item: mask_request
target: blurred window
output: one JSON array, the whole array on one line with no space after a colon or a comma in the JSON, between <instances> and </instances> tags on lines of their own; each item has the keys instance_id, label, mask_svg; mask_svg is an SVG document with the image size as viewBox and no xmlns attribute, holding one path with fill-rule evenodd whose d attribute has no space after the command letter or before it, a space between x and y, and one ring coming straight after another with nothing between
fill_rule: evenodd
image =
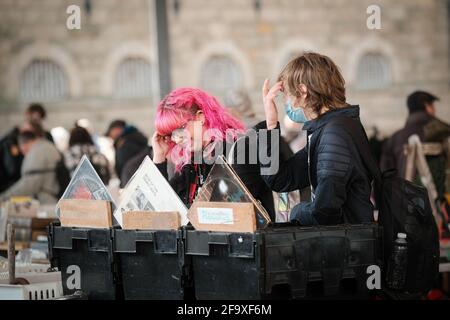
<instances>
[{"instance_id":1,"label":"blurred window","mask_svg":"<svg viewBox=\"0 0 450 320\"><path fill-rule=\"evenodd\" d=\"M152 94L152 86L151 84L152 72L150 63L145 58L125 58L119 65L116 71L114 86L114 96L121 98L133 98L150 97Z\"/></svg>"},{"instance_id":2,"label":"blurred window","mask_svg":"<svg viewBox=\"0 0 450 320\"><path fill-rule=\"evenodd\" d=\"M59 65L52 61L47 59L34 59L23 71L20 78L20 90L19 97L21 101L29 102L32 101L54 101L64 99L68 94L68 84L66 76L63 69Z\"/></svg>"},{"instance_id":3,"label":"blurred window","mask_svg":"<svg viewBox=\"0 0 450 320\"><path fill-rule=\"evenodd\" d=\"M384 88L390 85L391 83L390 63L387 57L379 53L367 53L360 58L357 69L357 80L356 87L360 89L377 89Z\"/></svg>"},{"instance_id":4,"label":"blurred window","mask_svg":"<svg viewBox=\"0 0 450 320\"><path fill-rule=\"evenodd\" d=\"M220 101L224 102L229 92L241 89L243 85L243 79L240 67L229 57L219 55L217 56L213 56L208 59L202 67L201 72L201 88L218 98Z\"/></svg>"}]
</instances>

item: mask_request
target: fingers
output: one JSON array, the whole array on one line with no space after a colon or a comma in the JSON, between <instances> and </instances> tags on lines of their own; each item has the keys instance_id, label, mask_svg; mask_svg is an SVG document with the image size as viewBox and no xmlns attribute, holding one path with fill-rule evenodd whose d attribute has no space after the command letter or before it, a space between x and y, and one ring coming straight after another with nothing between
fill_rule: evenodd
<instances>
[{"instance_id":1,"label":"fingers","mask_svg":"<svg viewBox=\"0 0 450 320\"><path fill-rule=\"evenodd\" d=\"M269 79L266 78L263 85L262 92L264 98L268 93L269 91Z\"/></svg>"},{"instance_id":2,"label":"fingers","mask_svg":"<svg viewBox=\"0 0 450 320\"><path fill-rule=\"evenodd\" d=\"M163 143L167 143L167 137L162 136L156 132L155 132L152 137L152 139L153 143L157 143L159 144Z\"/></svg>"},{"instance_id":3,"label":"fingers","mask_svg":"<svg viewBox=\"0 0 450 320\"><path fill-rule=\"evenodd\" d=\"M171 137L167 136L163 137L162 138L163 142L166 144L167 144L171 141Z\"/></svg>"},{"instance_id":4,"label":"fingers","mask_svg":"<svg viewBox=\"0 0 450 320\"><path fill-rule=\"evenodd\" d=\"M282 88L282 83L283 82L279 81L269 90L266 96L271 99L275 98L275 97Z\"/></svg>"},{"instance_id":5,"label":"fingers","mask_svg":"<svg viewBox=\"0 0 450 320\"><path fill-rule=\"evenodd\" d=\"M282 81L280 81L276 83L269 89L269 79L265 79L262 89L263 98L268 99L274 99L278 93L278 92L282 91L283 87L283 85Z\"/></svg>"},{"instance_id":6,"label":"fingers","mask_svg":"<svg viewBox=\"0 0 450 320\"><path fill-rule=\"evenodd\" d=\"M151 141L152 141L152 145L156 144L158 141L158 133L155 131L152 136Z\"/></svg>"}]
</instances>

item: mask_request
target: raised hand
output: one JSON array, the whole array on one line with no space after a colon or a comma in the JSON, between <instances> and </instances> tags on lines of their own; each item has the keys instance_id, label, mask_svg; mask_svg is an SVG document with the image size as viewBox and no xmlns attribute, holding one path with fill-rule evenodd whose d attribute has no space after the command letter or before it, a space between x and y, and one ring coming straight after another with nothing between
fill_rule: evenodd
<instances>
[{"instance_id":1,"label":"raised hand","mask_svg":"<svg viewBox=\"0 0 450 320\"><path fill-rule=\"evenodd\" d=\"M152 140L153 154L153 162L156 163L161 163L166 161L166 158L169 147L168 141L169 137L165 137L160 135L156 132L155 132L152 137L151 142Z\"/></svg>"},{"instance_id":2,"label":"raised hand","mask_svg":"<svg viewBox=\"0 0 450 320\"><path fill-rule=\"evenodd\" d=\"M267 129L273 129L277 126L278 118L278 113L277 108L275 102L275 98L282 89L282 82L280 81L278 82L269 89L269 79L265 79L262 90L264 108L265 112L266 119Z\"/></svg>"}]
</instances>

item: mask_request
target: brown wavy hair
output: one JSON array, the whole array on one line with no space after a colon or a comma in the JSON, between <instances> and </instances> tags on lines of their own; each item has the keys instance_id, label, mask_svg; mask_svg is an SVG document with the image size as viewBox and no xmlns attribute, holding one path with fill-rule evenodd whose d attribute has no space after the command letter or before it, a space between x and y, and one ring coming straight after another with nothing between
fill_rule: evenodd
<instances>
[{"instance_id":1,"label":"brown wavy hair","mask_svg":"<svg viewBox=\"0 0 450 320\"><path fill-rule=\"evenodd\" d=\"M300 97L299 87L300 83L306 86L308 90L308 94L305 107L310 108L319 115L324 107L330 110L341 108L347 106L345 92L345 81L338 67L329 57L317 53L307 52L293 59L287 64L279 75L278 81L283 81L284 91L295 97Z\"/></svg>"}]
</instances>

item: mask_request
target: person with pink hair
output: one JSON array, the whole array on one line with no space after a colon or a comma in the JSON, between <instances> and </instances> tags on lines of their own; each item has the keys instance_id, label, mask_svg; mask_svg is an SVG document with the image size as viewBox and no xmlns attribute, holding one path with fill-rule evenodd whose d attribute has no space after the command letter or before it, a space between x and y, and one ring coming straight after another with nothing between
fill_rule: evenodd
<instances>
[{"instance_id":1,"label":"person with pink hair","mask_svg":"<svg viewBox=\"0 0 450 320\"><path fill-rule=\"evenodd\" d=\"M227 155L226 153L238 138L245 133L244 125L227 111L215 98L204 91L194 88L180 88L172 91L160 102L157 108L155 123L155 132L152 138L153 156L153 161L166 178L168 177L167 170L167 159L175 165L175 173L169 182L185 204L189 207L192 203L199 189L205 180L216 158L220 155ZM261 178L258 164L234 164L233 167L253 196L258 199L270 214L274 212L272 194L270 190Z\"/></svg>"}]
</instances>

